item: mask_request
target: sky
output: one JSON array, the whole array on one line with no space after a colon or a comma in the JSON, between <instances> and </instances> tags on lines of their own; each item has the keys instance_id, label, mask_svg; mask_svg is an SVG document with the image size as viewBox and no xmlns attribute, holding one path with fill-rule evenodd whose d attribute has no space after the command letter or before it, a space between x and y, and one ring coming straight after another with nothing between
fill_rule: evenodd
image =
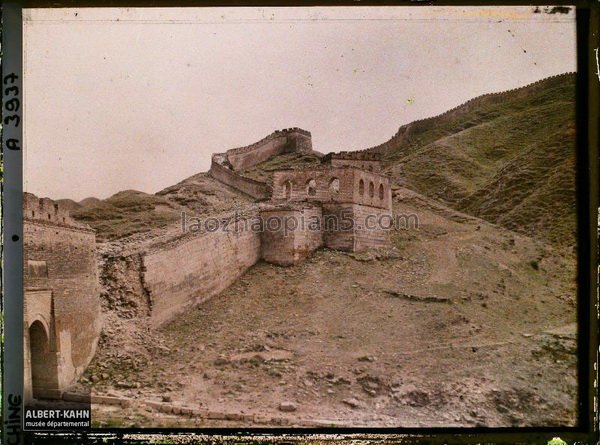
<instances>
[{"instance_id":1,"label":"sky","mask_svg":"<svg viewBox=\"0 0 600 445\"><path fill-rule=\"evenodd\" d=\"M357 7L253 8L144 8L30 9L24 11L24 189L41 197L81 199L92 196L104 199L121 190L132 189L153 193L209 168L211 154L250 144L279 129L297 126L312 132L313 148L322 152L363 149L387 141L403 124L442 113L478 95L515 88L549 76L576 70L575 11L564 14L533 13L532 7Z\"/></svg>"}]
</instances>

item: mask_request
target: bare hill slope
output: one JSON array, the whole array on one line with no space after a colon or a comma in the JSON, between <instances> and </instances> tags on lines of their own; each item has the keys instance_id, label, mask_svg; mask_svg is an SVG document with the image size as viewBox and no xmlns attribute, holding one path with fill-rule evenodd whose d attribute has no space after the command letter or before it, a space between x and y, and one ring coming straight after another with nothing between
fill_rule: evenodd
<instances>
[{"instance_id":1,"label":"bare hill slope","mask_svg":"<svg viewBox=\"0 0 600 445\"><path fill-rule=\"evenodd\" d=\"M575 245L575 74L564 74L507 92L480 96L439 116L404 125L389 141L366 150L381 153L384 157L385 170L397 185L405 186L467 213L514 230L557 244L571 246ZM177 220L183 208L202 214L222 211L250 203L248 197L204 174L200 173L153 195L132 191L121 192L105 200L87 199L78 203L70 202L74 217L96 228L100 240L113 239L162 227ZM240 173L245 176L270 183L273 171L282 168L308 167L319 163L322 155L317 151L276 156Z\"/></svg>"},{"instance_id":2,"label":"bare hill slope","mask_svg":"<svg viewBox=\"0 0 600 445\"><path fill-rule=\"evenodd\" d=\"M180 220L183 211L197 215L212 214L243 207L251 202L247 196L215 180L204 173L200 173L184 180L155 194L150 194L133 190L121 191L104 200L89 197L78 203L71 203L72 214L77 220L87 223L96 230L98 241L112 240L140 233L144 233L169 226Z\"/></svg>"},{"instance_id":3,"label":"bare hill slope","mask_svg":"<svg viewBox=\"0 0 600 445\"><path fill-rule=\"evenodd\" d=\"M368 150L384 154L386 169L396 182L468 213L515 230L559 244L574 245L575 238L575 74L566 74L542 80L528 86L504 93L487 95L474 99L442 115L403 126L394 137L382 145Z\"/></svg>"},{"instance_id":4,"label":"bare hill slope","mask_svg":"<svg viewBox=\"0 0 600 445\"><path fill-rule=\"evenodd\" d=\"M393 241L399 253L388 258L349 254L323 249L298 267L283 268L260 262L232 287L152 334L142 320L123 320L116 312L107 314L111 322L86 377L95 390L153 401L169 400L178 405L219 412L252 414L264 419L286 417L292 421L319 421L327 424L361 426L485 426L572 425L576 414L576 367L574 265L572 257L560 249L453 210L417 193L402 188L396 194L394 205L396 214L419 216L419 230L396 230ZM137 403L129 409L113 411L98 405L94 418L101 424L228 426L244 423L201 419L162 413ZM280 411L282 401L294 404L296 412Z\"/></svg>"}]
</instances>

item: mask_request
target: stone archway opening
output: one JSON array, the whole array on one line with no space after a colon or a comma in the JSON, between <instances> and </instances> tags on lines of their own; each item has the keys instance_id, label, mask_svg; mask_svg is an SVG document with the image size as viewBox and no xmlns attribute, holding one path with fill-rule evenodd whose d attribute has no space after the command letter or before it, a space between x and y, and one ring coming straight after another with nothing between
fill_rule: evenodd
<instances>
[{"instance_id":1,"label":"stone archway opening","mask_svg":"<svg viewBox=\"0 0 600 445\"><path fill-rule=\"evenodd\" d=\"M57 389L58 377L55 359L50 348L50 340L45 326L39 320L35 320L29 328L29 343L32 397L37 399L46 397L51 391Z\"/></svg>"},{"instance_id":2,"label":"stone archway opening","mask_svg":"<svg viewBox=\"0 0 600 445\"><path fill-rule=\"evenodd\" d=\"M330 191L337 194L340 190L340 182L339 178L335 177L331 179L329 183L329 187Z\"/></svg>"},{"instance_id":3,"label":"stone archway opening","mask_svg":"<svg viewBox=\"0 0 600 445\"><path fill-rule=\"evenodd\" d=\"M289 180L284 183L285 198L286 200L290 200L291 198L292 188L292 184Z\"/></svg>"},{"instance_id":4,"label":"stone archway opening","mask_svg":"<svg viewBox=\"0 0 600 445\"><path fill-rule=\"evenodd\" d=\"M315 196L317 191L317 184L315 179L311 179L307 181L307 194L310 196Z\"/></svg>"}]
</instances>

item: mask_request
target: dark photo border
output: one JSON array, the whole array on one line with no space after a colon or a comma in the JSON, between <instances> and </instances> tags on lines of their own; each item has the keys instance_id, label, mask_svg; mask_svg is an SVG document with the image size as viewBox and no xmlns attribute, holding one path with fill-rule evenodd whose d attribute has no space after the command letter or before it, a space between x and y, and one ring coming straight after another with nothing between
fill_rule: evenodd
<instances>
[{"instance_id":1,"label":"dark photo border","mask_svg":"<svg viewBox=\"0 0 600 445\"><path fill-rule=\"evenodd\" d=\"M324 442L441 443L546 443L556 436L570 444L598 444L598 312L598 213L600 186L599 172L600 74L598 64L600 41L600 2L595 0L541 2L537 1L452 1L298 0L180 0L174 3L163 0L83 0L24 0L3 3L2 8L2 148L3 170L2 197L2 299L4 341L2 351L2 443L13 445L27 443L145 443L151 434L179 436L173 443L217 442L222 443ZM22 152L23 47L22 42L22 8L110 7L273 6L412 6L544 6L549 5L576 7L577 52L576 109L578 249L578 423L576 427L474 428L196 428L179 429L149 428L114 429L106 428L92 430L88 433L54 434L22 432L23 403L23 333ZM8 102L16 97L22 105L17 109ZM161 436L162 443L171 443Z\"/></svg>"}]
</instances>

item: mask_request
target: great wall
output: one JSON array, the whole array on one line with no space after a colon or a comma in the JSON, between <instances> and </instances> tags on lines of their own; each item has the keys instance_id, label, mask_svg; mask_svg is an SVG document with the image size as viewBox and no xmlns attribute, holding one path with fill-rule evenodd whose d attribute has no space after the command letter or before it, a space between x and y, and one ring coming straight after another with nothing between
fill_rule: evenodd
<instances>
[{"instance_id":1,"label":"great wall","mask_svg":"<svg viewBox=\"0 0 600 445\"><path fill-rule=\"evenodd\" d=\"M26 193L24 197L24 293L25 353L24 376L25 397L56 397L80 376L94 355L102 324L102 316L98 297L99 289L97 270L95 236L94 231L87 226L74 221L63 206L47 198L39 199L33 195Z\"/></svg>"},{"instance_id":2,"label":"great wall","mask_svg":"<svg viewBox=\"0 0 600 445\"><path fill-rule=\"evenodd\" d=\"M528 96L537 90L547 86L550 82L560 82L567 77L575 77L575 72L568 72L541 79L537 81L527 85L504 91L484 94L471 99L438 115L413 121L408 124L401 126L395 134L387 141L383 143L369 148L357 150L353 153L376 153L384 156L394 148L407 143L413 133L442 124L442 122L451 120L472 111L477 108L481 108L486 105L501 103L509 97L512 99Z\"/></svg>"},{"instance_id":3,"label":"great wall","mask_svg":"<svg viewBox=\"0 0 600 445\"><path fill-rule=\"evenodd\" d=\"M257 142L247 146L231 149L224 153L214 154L211 159L211 167L209 173L213 178L242 192L257 200L263 200L268 198L273 190L269 184L246 177L240 172L267 160L271 157L286 153L297 152L305 152L313 150L310 132L297 128L290 128L276 131Z\"/></svg>"},{"instance_id":4,"label":"great wall","mask_svg":"<svg viewBox=\"0 0 600 445\"><path fill-rule=\"evenodd\" d=\"M236 230L210 230L184 231L178 226L166 231L132 235L110 242L97 243L92 228L73 220L64 204L26 194L24 201L25 395L27 399L90 400L89 396L73 392L95 354L103 328L103 312L115 305L125 305L129 311L127 317L153 329L159 328L194 307L217 301L244 280L244 275L259 262L292 267L328 251L314 252L323 246L333 251L360 252L389 247L389 233L386 229L365 230L367 216L392 216L392 193L389 176L381 173L383 160L390 147L406 143L412 132L471 111L486 101L500 102L509 94L528 94L543 84L573 74L569 73L545 79L511 91L480 96L440 115L405 125L386 143L364 150L325 154L315 166L276 170L267 182L246 176L247 171L275 156L291 153L309 153L313 150L310 132L297 128L277 131L253 144L213 155L208 175L213 179L253 199L238 210L211 215L224 228L235 224ZM204 409L184 404L92 393L91 403L126 406L141 404L160 412L206 419L246 421L257 424L296 424L288 418L266 418L256 415ZM309 228L300 225L286 233L282 230L264 230L271 220L308 220L315 219L341 221L348 218L354 223L350 230L334 227ZM320 426L319 421L307 421L304 426ZM250 229L254 223L260 225L260 230Z\"/></svg>"},{"instance_id":5,"label":"great wall","mask_svg":"<svg viewBox=\"0 0 600 445\"><path fill-rule=\"evenodd\" d=\"M391 223L391 191L388 177L380 173L380 156L372 154L338 153L324 156L318 168L283 169L275 172L272 183L263 182L244 176L245 170L280 154L311 152L311 133L296 127L275 132L253 144L213 155L209 176L253 198L256 203L242 210L217 215L221 230L200 230L184 233L180 229L156 236L126 239L97 250L93 230L73 220L63 206L48 199L26 194L24 210L25 252L26 349L32 353L27 357L26 375L31 377L25 382L27 398L60 397L81 375L93 356L101 329L100 286L106 301L121 293L136 310L137 317L147 317L152 326L158 327L189 308L217 295L235 282L252 266L260 260L282 266L292 266L301 262L320 247L352 252L387 248L389 227L369 227L367 218L388 216ZM282 221L296 221L294 228L280 226ZM304 221L318 221L317 226L310 226ZM339 221L352 222L348 227L342 227ZM280 222L279 227L270 227L272 221Z\"/></svg>"}]
</instances>

